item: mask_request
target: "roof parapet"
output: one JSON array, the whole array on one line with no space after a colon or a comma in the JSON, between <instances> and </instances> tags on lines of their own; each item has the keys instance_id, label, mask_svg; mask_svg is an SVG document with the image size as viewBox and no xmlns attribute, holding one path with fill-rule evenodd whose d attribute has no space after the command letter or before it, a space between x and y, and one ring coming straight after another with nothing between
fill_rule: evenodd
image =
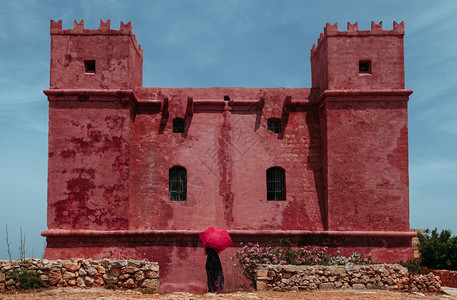
<instances>
[{"instance_id":1,"label":"roof parapet","mask_svg":"<svg viewBox=\"0 0 457 300\"><path fill-rule=\"evenodd\" d=\"M311 51L311 58L315 55L317 51L322 44L325 39L330 36L376 36L399 35L404 35L405 31L404 26L404 22L397 23L396 21L393 21L393 30L384 30L382 27L382 20L378 24L373 21L371 23L371 30L358 30L358 21L353 24L347 22L347 31L338 31L338 24L336 21L334 24L326 23L326 26L324 28L324 33L321 33L318 39L317 44L313 44Z\"/></svg>"},{"instance_id":2,"label":"roof parapet","mask_svg":"<svg viewBox=\"0 0 457 300\"><path fill-rule=\"evenodd\" d=\"M99 29L84 29L84 18L79 23L75 18L74 22L73 29L62 29L62 20L56 21L50 19L50 31L51 35L129 35L131 38L133 43L139 54L143 55L143 50L140 45L138 45L136 36L132 32L132 27L131 20L127 23L120 22L120 29L118 30L110 28L111 22L109 18L105 23L101 18L100 21L100 25Z\"/></svg>"},{"instance_id":3,"label":"roof parapet","mask_svg":"<svg viewBox=\"0 0 457 300\"><path fill-rule=\"evenodd\" d=\"M57 21L51 20L50 23L50 29L51 35L56 34L76 34L95 35L99 34L100 35L104 35L108 34L115 35L132 35L132 27L131 20L127 23L120 22L120 29L118 30L109 28L111 23L109 18L105 23L101 18L100 25L99 29L84 29L84 18L79 23L75 18L73 29L62 29L62 20Z\"/></svg>"}]
</instances>

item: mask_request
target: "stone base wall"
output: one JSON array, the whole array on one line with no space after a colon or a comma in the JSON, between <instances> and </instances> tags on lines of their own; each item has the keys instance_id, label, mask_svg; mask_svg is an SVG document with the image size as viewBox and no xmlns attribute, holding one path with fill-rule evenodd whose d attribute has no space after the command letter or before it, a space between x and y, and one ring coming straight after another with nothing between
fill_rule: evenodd
<instances>
[{"instance_id":1,"label":"stone base wall","mask_svg":"<svg viewBox=\"0 0 457 300\"><path fill-rule=\"evenodd\" d=\"M66 260L28 259L17 261L0 261L0 291L19 289L19 283L15 282L11 277L11 272L23 268L35 270L45 285L49 287L57 287L74 286L81 287L102 286L110 288L120 287L121 288L147 288L157 293L159 286L159 265L155 262L132 260L114 260L104 259L100 260L82 259Z\"/></svg>"},{"instance_id":2,"label":"stone base wall","mask_svg":"<svg viewBox=\"0 0 457 300\"><path fill-rule=\"evenodd\" d=\"M375 264L371 265L322 266L268 265L260 265L257 272L257 277L256 284L257 290L272 290L276 291L297 290L336 289L340 289L350 288L361 289L380 288L406 290L429 292L439 292L441 289L439 277L432 274L422 275L409 275L407 269L397 264Z\"/></svg>"},{"instance_id":3,"label":"stone base wall","mask_svg":"<svg viewBox=\"0 0 457 300\"><path fill-rule=\"evenodd\" d=\"M426 272L431 273L435 274L433 275L439 276L441 281L441 285L447 287L452 287L457 288L457 271L443 270L429 270Z\"/></svg>"}]
</instances>

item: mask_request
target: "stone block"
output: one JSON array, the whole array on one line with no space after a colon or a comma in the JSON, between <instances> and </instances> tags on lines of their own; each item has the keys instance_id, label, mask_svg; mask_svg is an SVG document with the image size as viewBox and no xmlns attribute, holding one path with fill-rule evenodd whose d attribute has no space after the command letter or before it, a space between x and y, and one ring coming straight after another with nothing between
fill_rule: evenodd
<instances>
[{"instance_id":1,"label":"stone block","mask_svg":"<svg viewBox=\"0 0 457 300\"><path fill-rule=\"evenodd\" d=\"M121 274L119 277L119 280L122 281L123 281L129 278L130 276L130 274L126 273L125 274ZM149 278L151 277L147 277L145 278Z\"/></svg>"},{"instance_id":2,"label":"stone block","mask_svg":"<svg viewBox=\"0 0 457 300\"><path fill-rule=\"evenodd\" d=\"M124 287L129 288L133 288L135 287L135 283L133 279L131 278L129 278L126 282L125 280Z\"/></svg>"},{"instance_id":3,"label":"stone block","mask_svg":"<svg viewBox=\"0 0 457 300\"><path fill-rule=\"evenodd\" d=\"M78 269L78 264L74 262L65 262L63 266L70 272L76 272Z\"/></svg>"},{"instance_id":4,"label":"stone block","mask_svg":"<svg viewBox=\"0 0 457 300\"><path fill-rule=\"evenodd\" d=\"M92 277L88 276L85 276L84 278L84 282L87 286L91 286L94 282L95 281Z\"/></svg>"},{"instance_id":5,"label":"stone block","mask_svg":"<svg viewBox=\"0 0 457 300\"><path fill-rule=\"evenodd\" d=\"M102 277L106 285L107 284L113 284L118 282L118 277L115 277L108 274L104 274Z\"/></svg>"},{"instance_id":6,"label":"stone block","mask_svg":"<svg viewBox=\"0 0 457 300\"><path fill-rule=\"evenodd\" d=\"M87 273L91 276L93 276L97 273L97 269L95 267L91 266L90 265L87 269Z\"/></svg>"},{"instance_id":7,"label":"stone block","mask_svg":"<svg viewBox=\"0 0 457 300\"><path fill-rule=\"evenodd\" d=\"M355 283L357 284L353 284L352 287L354 289L366 289L366 286L363 284Z\"/></svg>"},{"instance_id":8,"label":"stone block","mask_svg":"<svg viewBox=\"0 0 457 300\"><path fill-rule=\"evenodd\" d=\"M128 266L133 266L139 268L141 267L141 262L137 260L129 260L128 262Z\"/></svg>"},{"instance_id":9,"label":"stone block","mask_svg":"<svg viewBox=\"0 0 457 300\"><path fill-rule=\"evenodd\" d=\"M262 269L263 270L258 270L257 273L257 277L268 277L268 270Z\"/></svg>"},{"instance_id":10,"label":"stone block","mask_svg":"<svg viewBox=\"0 0 457 300\"><path fill-rule=\"evenodd\" d=\"M319 285L319 289L334 289L335 287L334 283L332 282L324 282L326 283L322 283Z\"/></svg>"},{"instance_id":11,"label":"stone block","mask_svg":"<svg viewBox=\"0 0 457 300\"><path fill-rule=\"evenodd\" d=\"M296 271L297 266L290 265L286 265L285 267L284 265L283 272L295 273Z\"/></svg>"},{"instance_id":12,"label":"stone block","mask_svg":"<svg viewBox=\"0 0 457 300\"><path fill-rule=\"evenodd\" d=\"M126 273L131 273L131 274L135 273L140 270L140 268L133 266L128 265L125 270Z\"/></svg>"},{"instance_id":13,"label":"stone block","mask_svg":"<svg viewBox=\"0 0 457 300\"><path fill-rule=\"evenodd\" d=\"M259 291L263 291L267 290L267 281L261 280L257 280L256 283L256 290Z\"/></svg>"},{"instance_id":14,"label":"stone block","mask_svg":"<svg viewBox=\"0 0 457 300\"><path fill-rule=\"evenodd\" d=\"M109 273L113 276L118 277L120 277L118 276L122 273L121 272L120 268L116 268L114 269L110 269Z\"/></svg>"},{"instance_id":15,"label":"stone block","mask_svg":"<svg viewBox=\"0 0 457 300\"><path fill-rule=\"evenodd\" d=\"M63 279L67 281L76 277L76 274L68 271L66 271L63 275L63 277L62 275Z\"/></svg>"},{"instance_id":16,"label":"stone block","mask_svg":"<svg viewBox=\"0 0 457 300\"><path fill-rule=\"evenodd\" d=\"M145 279L145 277L143 271L139 270L140 271L137 271L134 275L136 281L139 282Z\"/></svg>"},{"instance_id":17,"label":"stone block","mask_svg":"<svg viewBox=\"0 0 457 300\"><path fill-rule=\"evenodd\" d=\"M79 287L84 287L86 286L83 278L82 277L78 277L76 280L76 285Z\"/></svg>"},{"instance_id":18,"label":"stone block","mask_svg":"<svg viewBox=\"0 0 457 300\"><path fill-rule=\"evenodd\" d=\"M47 283L49 280L49 275L41 274L43 275L39 275L40 280L45 283Z\"/></svg>"},{"instance_id":19,"label":"stone block","mask_svg":"<svg viewBox=\"0 0 457 300\"><path fill-rule=\"evenodd\" d=\"M95 284L99 285L100 286L104 285L104 281L102 277L99 277L95 279Z\"/></svg>"},{"instance_id":20,"label":"stone block","mask_svg":"<svg viewBox=\"0 0 457 300\"><path fill-rule=\"evenodd\" d=\"M104 266L100 265L97 267L97 273L103 274L106 273L106 270Z\"/></svg>"},{"instance_id":21,"label":"stone block","mask_svg":"<svg viewBox=\"0 0 457 300\"><path fill-rule=\"evenodd\" d=\"M146 288L153 289L154 291L158 291L159 285L159 280L153 279L146 279L142 282L141 287Z\"/></svg>"},{"instance_id":22,"label":"stone block","mask_svg":"<svg viewBox=\"0 0 457 300\"><path fill-rule=\"evenodd\" d=\"M7 287L12 286L15 284L14 280L12 279L8 279L10 280L7 280L5 284Z\"/></svg>"}]
</instances>

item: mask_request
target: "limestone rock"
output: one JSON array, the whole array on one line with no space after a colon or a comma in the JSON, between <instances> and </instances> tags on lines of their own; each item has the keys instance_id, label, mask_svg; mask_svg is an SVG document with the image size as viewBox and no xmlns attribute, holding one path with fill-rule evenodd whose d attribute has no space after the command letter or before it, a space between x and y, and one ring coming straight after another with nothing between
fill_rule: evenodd
<instances>
[{"instance_id":1,"label":"limestone rock","mask_svg":"<svg viewBox=\"0 0 457 300\"><path fill-rule=\"evenodd\" d=\"M136 272L134 276L136 281L138 282L143 280L145 279L143 271L140 270Z\"/></svg>"},{"instance_id":2,"label":"limestone rock","mask_svg":"<svg viewBox=\"0 0 457 300\"><path fill-rule=\"evenodd\" d=\"M146 288L152 289L156 291L158 290L159 282L158 280L146 279L142 282L141 287Z\"/></svg>"},{"instance_id":3,"label":"limestone rock","mask_svg":"<svg viewBox=\"0 0 457 300\"><path fill-rule=\"evenodd\" d=\"M135 283L133 279L131 278L129 278L126 282L125 280L124 286L127 288L133 288L135 287Z\"/></svg>"},{"instance_id":4,"label":"limestone rock","mask_svg":"<svg viewBox=\"0 0 457 300\"><path fill-rule=\"evenodd\" d=\"M70 262L72 261L64 263L64 267L70 272L76 272L78 269L78 264L74 262Z\"/></svg>"},{"instance_id":5,"label":"limestone rock","mask_svg":"<svg viewBox=\"0 0 457 300\"><path fill-rule=\"evenodd\" d=\"M76 277L75 273L74 273L67 271L63 274L63 279L67 281Z\"/></svg>"},{"instance_id":6,"label":"limestone rock","mask_svg":"<svg viewBox=\"0 0 457 300\"><path fill-rule=\"evenodd\" d=\"M79 287L84 287L86 286L83 278L82 277L78 277L76 280L76 285Z\"/></svg>"},{"instance_id":7,"label":"limestone rock","mask_svg":"<svg viewBox=\"0 0 457 300\"><path fill-rule=\"evenodd\" d=\"M85 276L84 279L84 283L89 286L91 286L94 282L95 281L92 277L88 276Z\"/></svg>"},{"instance_id":8,"label":"limestone rock","mask_svg":"<svg viewBox=\"0 0 457 300\"><path fill-rule=\"evenodd\" d=\"M335 288L335 286L333 282L324 282L326 283L322 283L319 285L319 289L331 289Z\"/></svg>"},{"instance_id":9,"label":"limestone rock","mask_svg":"<svg viewBox=\"0 0 457 300\"><path fill-rule=\"evenodd\" d=\"M91 266L90 265L87 269L87 273L91 276L93 276L97 273L97 269L95 267Z\"/></svg>"}]
</instances>

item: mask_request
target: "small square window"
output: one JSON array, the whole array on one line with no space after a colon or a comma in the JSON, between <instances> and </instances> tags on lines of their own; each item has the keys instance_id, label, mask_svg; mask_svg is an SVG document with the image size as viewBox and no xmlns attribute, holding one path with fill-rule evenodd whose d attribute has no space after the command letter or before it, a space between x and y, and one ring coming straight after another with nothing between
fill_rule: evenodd
<instances>
[{"instance_id":1,"label":"small square window","mask_svg":"<svg viewBox=\"0 0 457 300\"><path fill-rule=\"evenodd\" d=\"M177 118L173 119L173 133L184 133L185 131L185 123L184 119L180 118Z\"/></svg>"},{"instance_id":2,"label":"small square window","mask_svg":"<svg viewBox=\"0 0 457 300\"><path fill-rule=\"evenodd\" d=\"M269 118L267 122L268 130L274 133L281 133L281 121L279 119L275 118Z\"/></svg>"},{"instance_id":3,"label":"small square window","mask_svg":"<svg viewBox=\"0 0 457 300\"><path fill-rule=\"evenodd\" d=\"M95 60L86 60L84 61L85 73L95 73L96 71L96 69Z\"/></svg>"},{"instance_id":4,"label":"small square window","mask_svg":"<svg viewBox=\"0 0 457 300\"><path fill-rule=\"evenodd\" d=\"M371 61L367 60L362 60L364 61L359 61L359 74L372 74Z\"/></svg>"}]
</instances>

